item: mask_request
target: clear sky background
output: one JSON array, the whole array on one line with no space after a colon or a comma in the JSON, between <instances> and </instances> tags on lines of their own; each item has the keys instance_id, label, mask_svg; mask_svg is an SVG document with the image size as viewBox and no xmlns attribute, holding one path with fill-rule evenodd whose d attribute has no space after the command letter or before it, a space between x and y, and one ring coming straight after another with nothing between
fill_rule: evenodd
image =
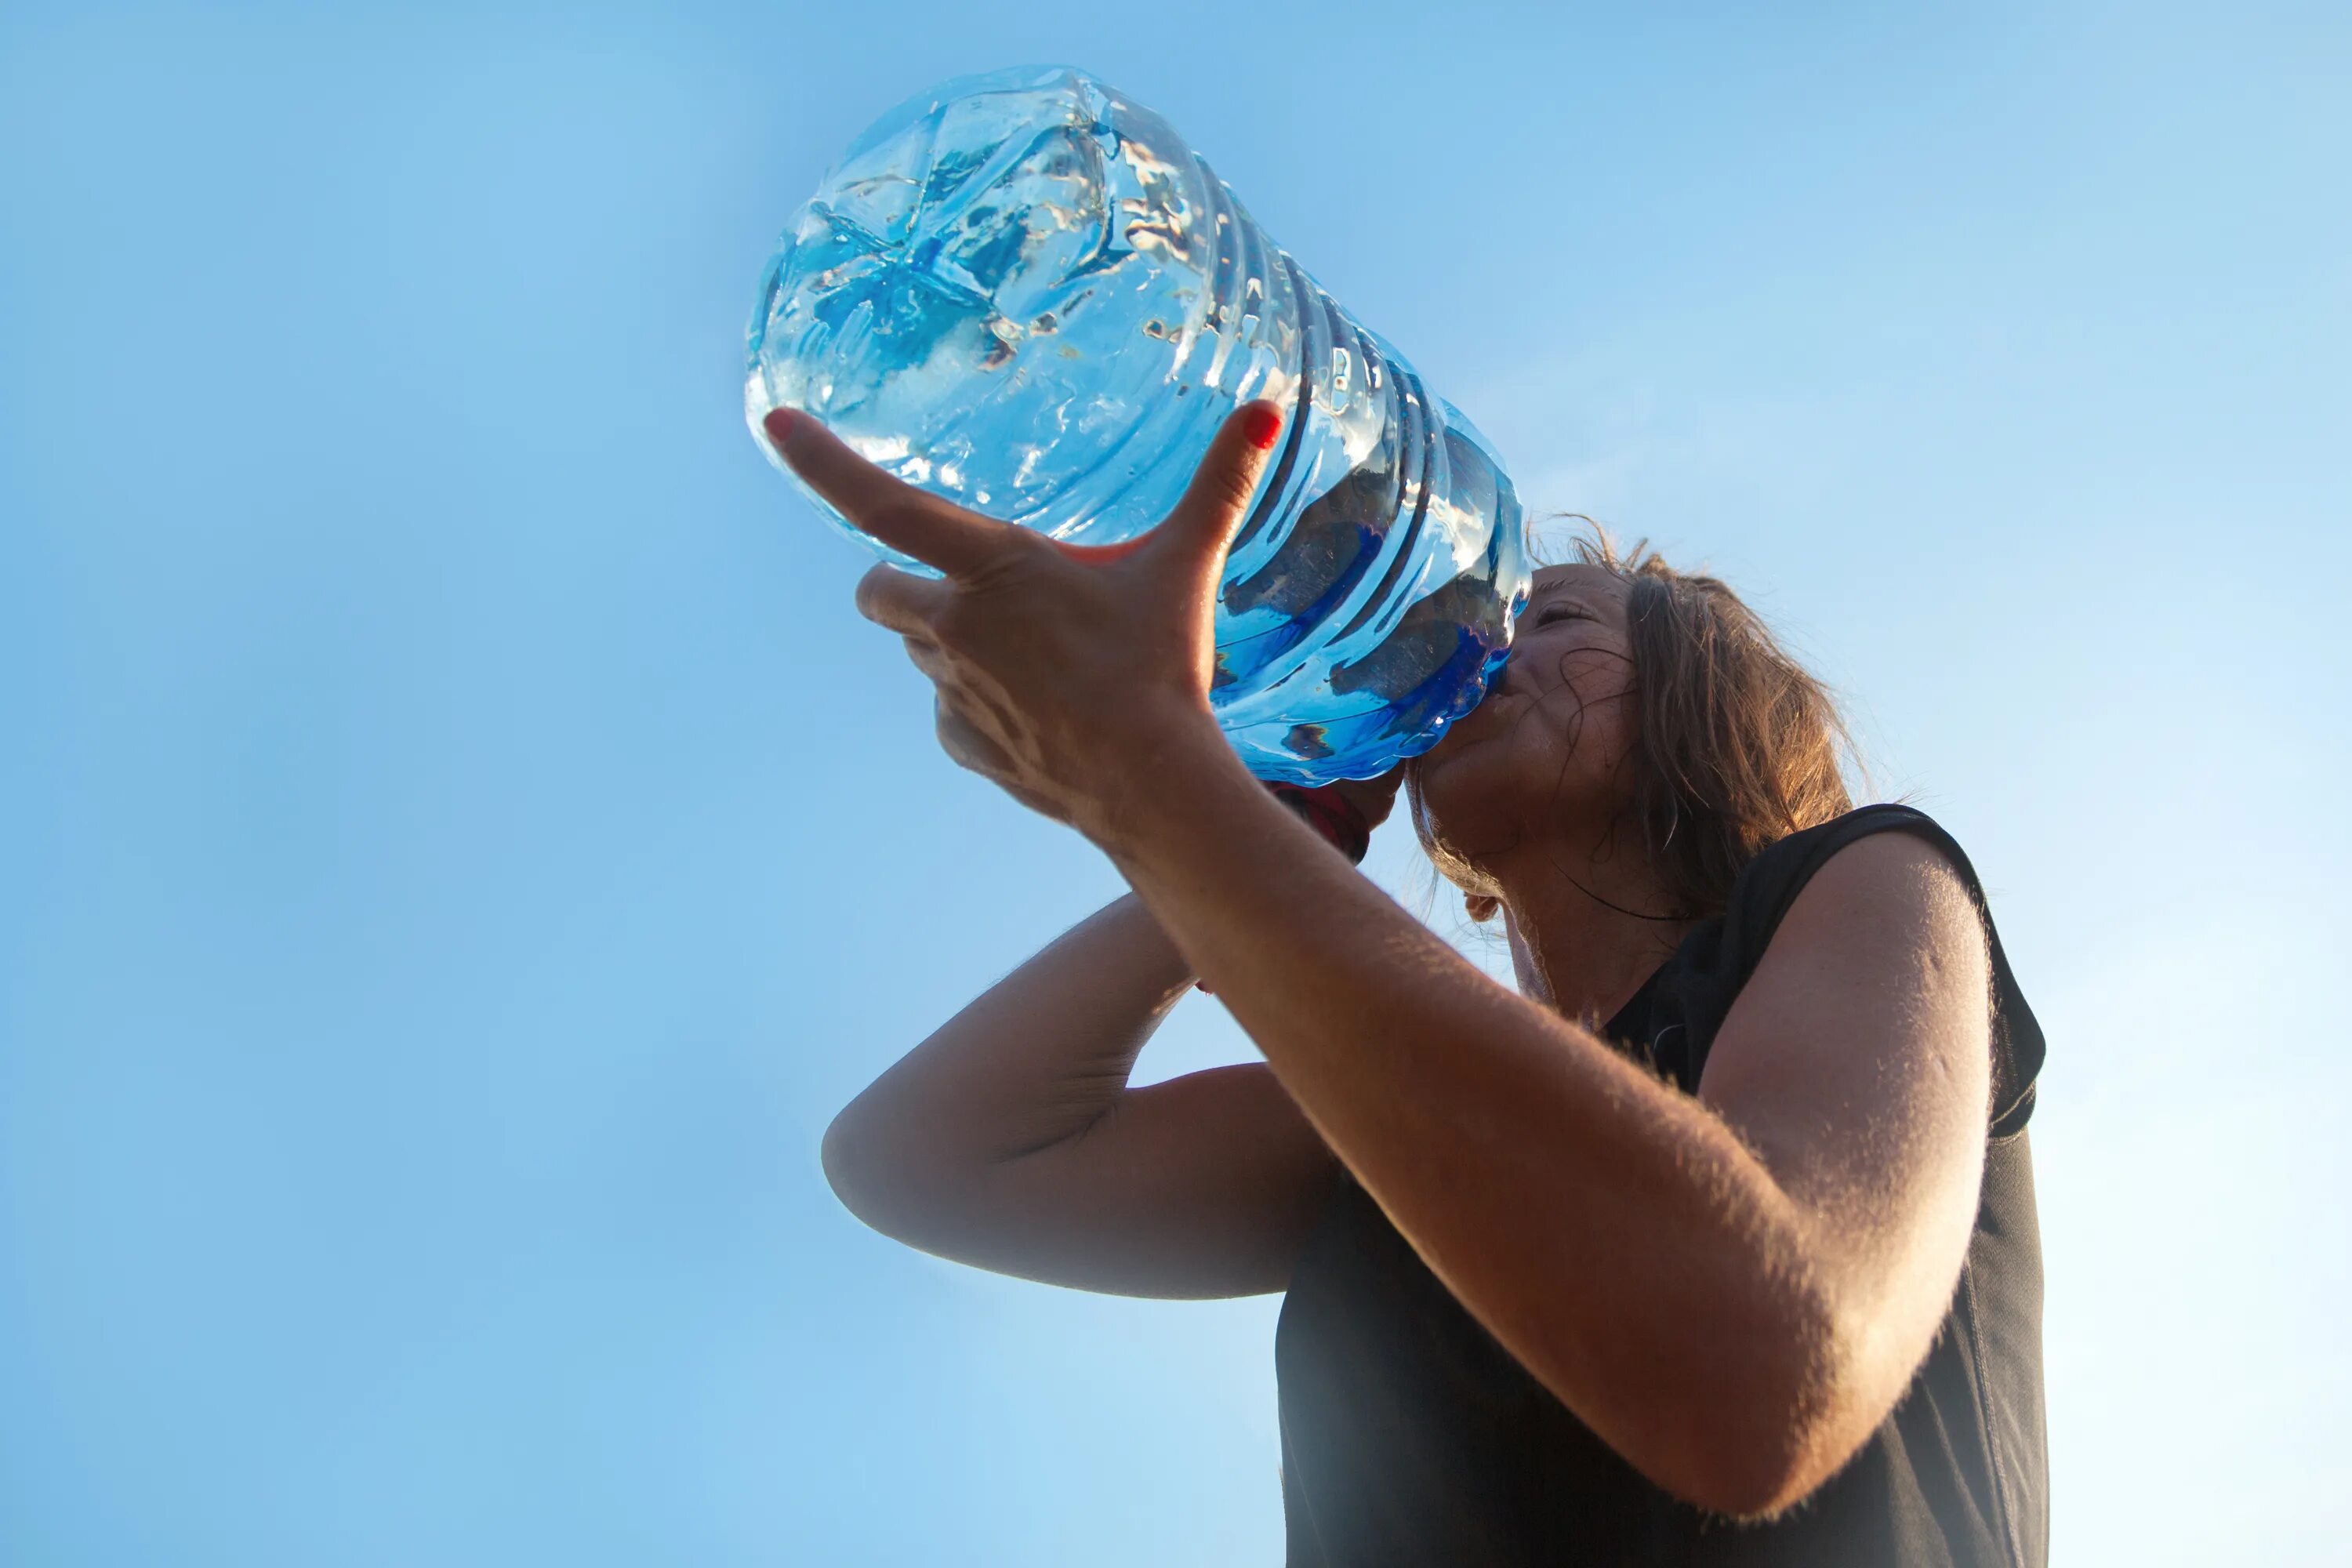
<instances>
[{"instance_id":1,"label":"clear sky background","mask_svg":"<svg viewBox=\"0 0 2352 1568\"><path fill-rule=\"evenodd\" d=\"M865 1232L825 1190L817 1140L837 1106L982 987L1120 889L1107 861L937 752L926 683L849 600L864 563L763 463L740 424L741 331L774 234L851 134L898 99L950 74L1037 59L1083 64L1167 114L1308 268L1495 437L1531 506L1587 510L1740 586L1851 699L1884 795L1910 793L1969 847L2051 1047L2034 1131L2045 1231L2054 1559L2063 1563L2342 1563L2352 1518L2345 879L2352 328L2352 38L2341 6L1023 4L146 6L18 0L0 10L0 1560L13 1565L1276 1564L1281 1549L1270 1299L1198 1306L1098 1299L961 1270ZM1192 997L1143 1058L1150 1078L1251 1053L1214 1000ZM1370 869L1417 910L1427 874L1396 826ZM1478 952L1449 895L1428 917Z\"/></svg>"}]
</instances>

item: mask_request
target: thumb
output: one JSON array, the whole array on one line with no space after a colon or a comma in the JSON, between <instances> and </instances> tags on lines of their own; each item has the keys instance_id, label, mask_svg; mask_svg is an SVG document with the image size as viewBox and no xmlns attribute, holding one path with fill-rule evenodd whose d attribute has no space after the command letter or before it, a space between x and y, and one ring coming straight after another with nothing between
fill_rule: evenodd
<instances>
[{"instance_id":1,"label":"thumb","mask_svg":"<svg viewBox=\"0 0 2352 1568\"><path fill-rule=\"evenodd\" d=\"M1239 407L1224 420L1174 510L1149 535L1154 551L1171 551L1212 562L1219 561L1248 514L1251 500L1272 451L1283 433L1285 419L1282 406L1269 400L1258 400Z\"/></svg>"}]
</instances>

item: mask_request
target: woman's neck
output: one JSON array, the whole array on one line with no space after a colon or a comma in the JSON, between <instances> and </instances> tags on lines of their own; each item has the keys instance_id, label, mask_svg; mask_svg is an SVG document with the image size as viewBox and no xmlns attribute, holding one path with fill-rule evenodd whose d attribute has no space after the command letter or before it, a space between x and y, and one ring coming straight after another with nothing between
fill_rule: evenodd
<instances>
[{"instance_id":1,"label":"woman's neck","mask_svg":"<svg viewBox=\"0 0 2352 1568\"><path fill-rule=\"evenodd\" d=\"M1675 904L1643 858L1631 867L1622 854L1579 855L1556 843L1523 846L1507 867L1489 868L1502 891L1505 922L1521 993L1573 1020L1611 1018L1673 951L1695 921L1653 918Z\"/></svg>"}]
</instances>

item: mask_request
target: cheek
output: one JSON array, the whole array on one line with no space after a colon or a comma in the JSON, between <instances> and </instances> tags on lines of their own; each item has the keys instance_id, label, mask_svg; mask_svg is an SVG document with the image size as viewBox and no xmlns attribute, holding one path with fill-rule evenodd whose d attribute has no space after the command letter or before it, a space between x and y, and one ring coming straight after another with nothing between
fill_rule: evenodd
<instances>
[{"instance_id":1,"label":"cheek","mask_svg":"<svg viewBox=\"0 0 2352 1568\"><path fill-rule=\"evenodd\" d=\"M1627 750L1634 714L1629 659L1607 648L1571 650L1559 660L1559 682L1546 693L1539 708L1545 739L1550 750L1607 768Z\"/></svg>"},{"instance_id":2,"label":"cheek","mask_svg":"<svg viewBox=\"0 0 2352 1568\"><path fill-rule=\"evenodd\" d=\"M1633 701L1630 653L1611 646L1587 646L1528 652L1545 660L1539 697L1531 691L1537 681L1528 678L1520 698L1483 707L1458 723L1415 764L1417 784L1426 808L1425 826L1457 847L1482 844L1493 837L1498 825L1557 812L1568 794L1614 793L1632 748L1636 711Z\"/></svg>"},{"instance_id":3,"label":"cheek","mask_svg":"<svg viewBox=\"0 0 2352 1568\"><path fill-rule=\"evenodd\" d=\"M1620 682L1613 682L1591 695L1587 706L1587 747L1592 770L1597 774L1615 772L1622 766L1633 750L1637 715L1633 694Z\"/></svg>"}]
</instances>

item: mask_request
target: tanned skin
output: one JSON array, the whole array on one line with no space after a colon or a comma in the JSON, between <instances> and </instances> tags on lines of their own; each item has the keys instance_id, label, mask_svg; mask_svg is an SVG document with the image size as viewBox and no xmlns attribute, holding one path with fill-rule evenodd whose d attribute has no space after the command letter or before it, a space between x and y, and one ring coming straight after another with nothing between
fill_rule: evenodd
<instances>
[{"instance_id":1,"label":"tanned skin","mask_svg":"<svg viewBox=\"0 0 2352 1568\"><path fill-rule=\"evenodd\" d=\"M1798 897L1716 1037L1696 1097L1635 1067L1581 1022L1611 1016L1684 934L1646 856L1626 843L1634 711L1623 584L1599 567L1542 569L1500 685L1412 767L1415 828L1480 914L1503 920L1519 989L1500 985L1398 906L1247 774L1207 705L1214 588L1280 415L1264 403L1236 411L1170 519L1132 545L1079 549L961 510L893 480L803 416L771 421L781 455L861 528L947 574L937 581L877 566L858 587L861 613L896 632L939 689L938 734L951 757L1101 847L1134 890L1063 936L929 1037L843 1111L824 1140L825 1168L845 1204L875 1228L945 1258L1086 1289L1205 1298L1278 1290L1339 1170L1351 1172L1449 1290L1548 1388L1640 1471L1679 1498L1729 1516L1766 1517L1809 1495L1879 1426L1921 1363L1956 1284L1977 1205L1990 1085L1989 966L1981 923L1954 868L1909 835L1873 835L1833 855ZM1211 985L1265 1058L1131 1089L1128 1073L1150 1033L1196 978ZM1349 788L1377 821L1402 773Z\"/></svg>"}]
</instances>

